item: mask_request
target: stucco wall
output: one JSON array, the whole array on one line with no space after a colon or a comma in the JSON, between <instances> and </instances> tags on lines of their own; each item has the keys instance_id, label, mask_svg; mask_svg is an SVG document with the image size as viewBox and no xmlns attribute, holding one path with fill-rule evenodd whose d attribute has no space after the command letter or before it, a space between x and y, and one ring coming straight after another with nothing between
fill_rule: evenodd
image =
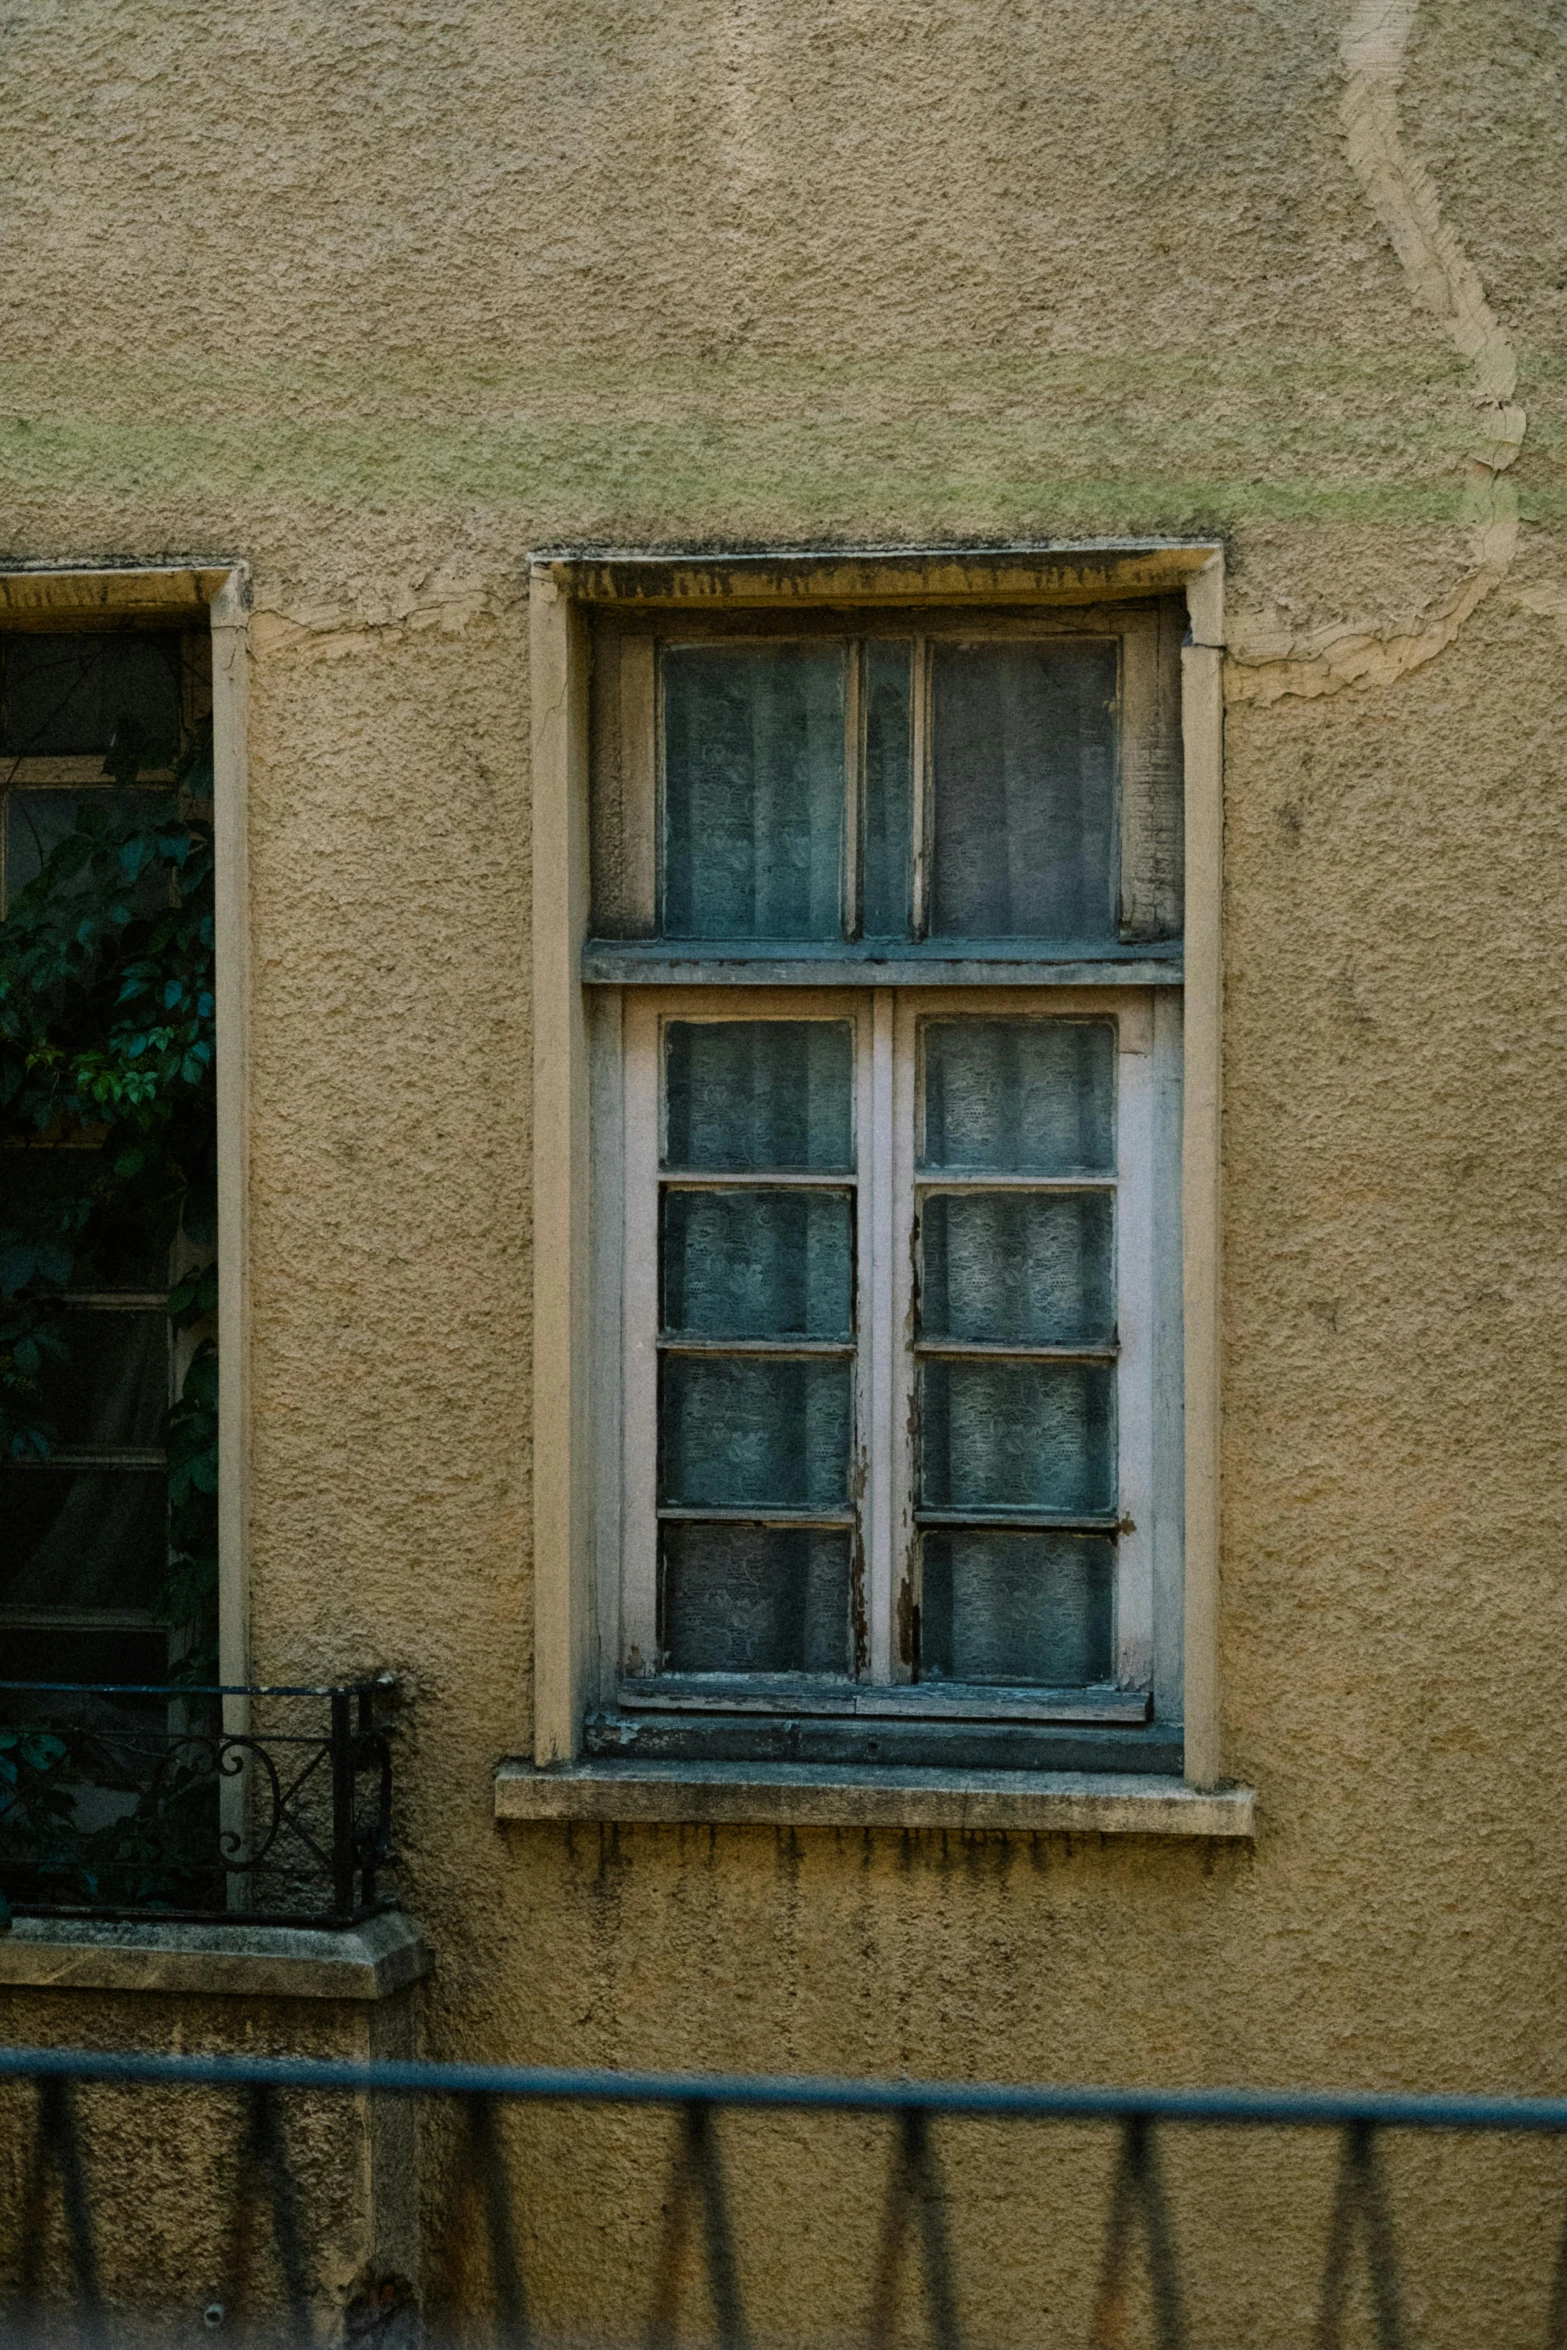
<instances>
[{"instance_id":1,"label":"stucco wall","mask_svg":"<svg viewBox=\"0 0 1567 2350\"><path fill-rule=\"evenodd\" d=\"M431 2049L518 2059L1181 2081L1567 2088L1563 1853L1564 1186L1561 1168L1567 219L1560 202L1567 26L1551 0L966 0L702 0L213 7L16 0L0 80L7 302L0 418L4 553L22 559L242 556L252 567L254 1667L266 1677L392 1665L414 1692L401 1771L408 1891L435 1950ZM527 550L553 544L918 542L1160 533L1225 536L1235 643L1227 749L1223 1704L1227 1768L1260 1790L1256 1850L750 1832L496 1830L492 1766L530 1741ZM1088 2244L1099 2183L984 2142L963 2166L988 2213L963 2258L999 2334L1008 2280ZM660 2191L644 2130L596 2128L619 2234L540 2229L553 2319L607 2323ZM1264 2224L1320 2225L1311 2158L1209 2195L1185 2220L1247 2245ZM774 2203L814 2241L880 2179L864 2149L780 2174ZM1519 2236L1545 2171L1450 2153L1411 2165L1506 2192ZM1455 2271L1483 2252L1482 2196L1449 2186L1427 2248ZM1295 2317L1252 2262L1251 2333Z\"/></svg>"}]
</instances>

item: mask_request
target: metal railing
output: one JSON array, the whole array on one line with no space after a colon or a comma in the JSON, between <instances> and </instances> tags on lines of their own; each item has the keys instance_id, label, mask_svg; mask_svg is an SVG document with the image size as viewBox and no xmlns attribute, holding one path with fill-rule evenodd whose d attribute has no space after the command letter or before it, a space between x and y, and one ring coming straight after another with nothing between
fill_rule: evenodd
<instances>
[{"instance_id":1,"label":"metal railing","mask_svg":"<svg viewBox=\"0 0 1567 2350\"><path fill-rule=\"evenodd\" d=\"M342 1927L391 1906L391 1713L396 1683L385 1678L323 1687L148 1685L0 1681L0 1910L19 1914Z\"/></svg>"},{"instance_id":2,"label":"metal railing","mask_svg":"<svg viewBox=\"0 0 1567 2350\"><path fill-rule=\"evenodd\" d=\"M680 2075L14 2049L0 2051L0 2084L30 2085L36 2110L7 2245L0 2228L0 2339L32 2343L66 2330L82 2341L110 2342L123 2313L112 2309L98 2255L104 2151L91 2106L97 2091L208 2091L223 2099L234 2150L234 2279L205 2311L208 2325L294 2345L385 2332L393 2313L419 2322L405 2279L367 2284L353 2312L324 2313L310 2236L313 2199L297 2177L296 2151L308 2133L288 2106L301 2098L439 2101L455 2124L456 2160L446 2165L452 2194L480 2215L487 2288L482 2332L475 2334L472 2309L437 2313L428 2340L450 2330L513 2350L550 2338L535 2312L523 2247L529 2200L544 2183L536 2165L519 2199L497 2124L504 2106L665 2107L677 2123L641 2331L648 2350L667 2350L692 2317L691 2254L695 2249L714 2339L727 2350L781 2337L758 2323L737 2245L719 2116L753 2113L883 2117L889 2126L878 2236L861 2339L874 2350L915 2333L948 2350L972 2339L960 2290L951 2194L939 2138L950 2123L1096 2124L1116 2139L1097 2257L1085 2297L1090 2350L1111 2350L1131 2339L1182 2350L1197 2339L1165 2174L1167 2154L1195 2132L1332 2132L1339 2142L1335 2179L1323 2203L1324 2245L1309 2324L1270 2329L1268 2338L1312 2340L1315 2350L1343 2350L1349 2305L1359 2297L1355 2334L1385 2350L1412 2350L1413 2343L1382 2150L1389 2134L1541 2140L1567 2135L1567 2100L971 2085L931 2081ZM1564 2164L1549 2241L1528 2241L1539 2325L1446 2329L1448 2340L1538 2340L1549 2350L1567 2345L1567 2238L1559 2218L1567 2187ZM45 2293L38 2251L51 2210L68 2253L68 2290ZM1071 2339L1031 2306L1019 2309L1010 2339L1043 2345ZM270 2308L250 2291L263 2266L253 2239L258 2227L271 2252ZM584 2261L606 2240L602 2228L576 2231ZM144 2133L124 2123L119 2123L133 2160L145 2158ZM1273 2252L1259 2241L1250 2256L1263 2265Z\"/></svg>"}]
</instances>

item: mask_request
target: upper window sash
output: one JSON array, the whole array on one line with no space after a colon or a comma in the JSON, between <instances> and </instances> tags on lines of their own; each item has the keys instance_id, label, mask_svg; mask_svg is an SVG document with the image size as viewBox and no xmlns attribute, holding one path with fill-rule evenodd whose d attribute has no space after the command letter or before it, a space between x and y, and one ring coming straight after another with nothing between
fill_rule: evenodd
<instances>
[{"instance_id":1,"label":"upper window sash","mask_svg":"<svg viewBox=\"0 0 1567 2350\"><path fill-rule=\"evenodd\" d=\"M1171 958L1183 923L1178 611L1162 605L1046 614L875 615L744 624L602 620L596 632L592 712L592 978L633 975L594 967L610 940L664 956L675 947L701 963L848 960Z\"/></svg>"}]
</instances>

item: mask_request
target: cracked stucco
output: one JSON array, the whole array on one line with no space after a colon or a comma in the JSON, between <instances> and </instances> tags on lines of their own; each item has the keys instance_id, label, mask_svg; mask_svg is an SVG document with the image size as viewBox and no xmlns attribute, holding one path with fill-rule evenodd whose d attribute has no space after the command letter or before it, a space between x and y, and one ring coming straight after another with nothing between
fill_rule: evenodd
<instances>
[{"instance_id":1,"label":"cracked stucco","mask_svg":"<svg viewBox=\"0 0 1567 2350\"><path fill-rule=\"evenodd\" d=\"M1554 0L963 0L385 0L372 11L275 0L12 0L0 73L0 537L19 558L241 555L255 582L250 728L254 1665L293 1678L390 1665L414 1692L398 1767L408 1892L432 1943L431 2049L501 2060L1563 2091L1567 1593L1558 1552L1567 1506L1567 1185L1561 1141L1567 941L1567 209L1567 24ZM1223 537L1233 643L1226 731L1223 1697L1227 1768L1260 1790L1254 1853L1110 1840L495 1827L493 1764L530 1746L530 747L526 556L534 546L982 541L1153 535ZM666 2147L653 2123L538 2117L527 2140L539 2330L610 2341L639 2326ZM1077 2135L1018 2150L954 2135L964 2316L973 2338L1015 2339L1022 2307L1086 2338L1106 2150ZM1216 2145L1181 2151L1195 2338L1275 2343L1307 2332L1330 2175L1255 2145L1232 2173ZM884 2147L869 2135L746 2145L745 2270L787 2315L803 2274L822 2278L812 2338L864 2332L863 2274L842 2251L872 2214ZM1543 2267L1515 2262L1481 2147L1400 2174L1421 2221L1421 2340L1458 2343L1537 2328ZM1508 2226L1555 2241L1561 2184L1548 2148L1506 2173ZM582 2181L607 2216L583 2255Z\"/></svg>"},{"instance_id":2,"label":"cracked stucco","mask_svg":"<svg viewBox=\"0 0 1567 2350\"><path fill-rule=\"evenodd\" d=\"M1420 12L1420 0L1356 0L1339 47L1345 82L1341 111L1348 160L1393 246L1416 300L1440 321L1470 368L1479 429L1470 444L1466 505L1470 526L1472 570L1401 629L1388 630L1346 620L1295 634L1260 615L1242 617L1231 633L1226 690L1231 700L1270 700L1284 694L1319 695L1358 681L1384 685L1437 656L1509 570L1518 546L1518 502L1514 485L1503 477L1523 446L1527 411L1514 399L1518 370L1513 341L1489 305L1480 278L1450 225L1443 220L1437 187L1429 171L1405 152L1398 107L1408 49Z\"/></svg>"}]
</instances>

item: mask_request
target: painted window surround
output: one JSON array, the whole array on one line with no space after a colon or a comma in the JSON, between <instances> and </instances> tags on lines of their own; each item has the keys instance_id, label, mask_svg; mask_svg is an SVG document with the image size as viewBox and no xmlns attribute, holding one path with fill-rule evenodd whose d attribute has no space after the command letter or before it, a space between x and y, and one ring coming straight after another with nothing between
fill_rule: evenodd
<instances>
[{"instance_id":1,"label":"painted window surround","mask_svg":"<svg viewBox=\"0 0 1567 2350\"><path fill-rule=\"evenodd\" d=\"M189 627L205 613L212 631L218 1176L219 1386L219 1670L228 1685L248 1682L247 1470L249 1445L248 1308L248 913L245 737L247 689L248 571L241 562L194 560L185 564L113 567L26 565L0 570L0 629L66 631L132 619ZM241 1731L246 1699L225 1701L226 1726Z\"/></svg>"},{"instance_id":2,"label":"painted window surround","mask_svg":"<svg viewBox=\"0 0 1567 2350\"><path fill-rule=\"evenodd\" d=\"M1224 1784L1217 1670L1218 1616L1219 1264L1223 556L1216 544L1147 541L987 550L899 550L737 557L541 554L530 563L533 761L534 1137L534 1686L532 1759L504 1762L496 1779L496 1815L510 1819L718 1820L1249 1836L1254 1828L1252 1791ZM1035 1772L579 1761L582 1725L593 1683L595 1580L588 1014L582 962L589 912L589 622L594 605L721 609L879 605L1075 605L1183 593L1190 627L1182 658L1186 887L1182 1142L1182 1312L1185 1388L1184 1780Z\"/></svg>"}]
</instances>

